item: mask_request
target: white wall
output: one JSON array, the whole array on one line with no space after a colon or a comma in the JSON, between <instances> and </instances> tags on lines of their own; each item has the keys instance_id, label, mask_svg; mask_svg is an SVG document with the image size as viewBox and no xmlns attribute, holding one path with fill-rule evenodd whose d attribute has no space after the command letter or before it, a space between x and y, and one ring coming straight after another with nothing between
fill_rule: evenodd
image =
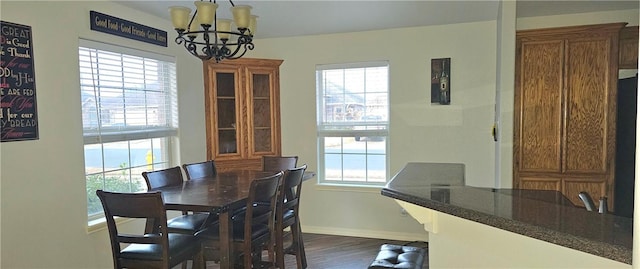
<instances>
[{"instance_id":1,"label":"white wall","mask_svg":"<svg viewBox=\"0 0 640 269\"><path fill-rule=\"evenodd\" d=\"M315 68L317 64L341 63L386 60L390 63L390 164L390 175L394 174L409 161L466 163L467 167L467 182L472 185L493 187L494 173L493 141L491 135L494 108L496 68L496 21L487 22L340 34L257 40L255 56L285 59L281 69L281 96L283 153L300 155L301 161L309 164L311 170L317 170L315 112ZM412 240L424 233L423 229L411 218L402 217L399 207L392 200L380 195L380 189L348 189L322 187L310 182L305 184L301 211L303 230L378 237L392 237ZM452 103L447 106L430 104L430 59L451 57L451 81Z\"/></svg>"},{"instance_id":2,"label":"white wall","mask_svg":"<svg viewBox=\"0 0 640 269\"><path fill-rule=\"evenodd\" d=\"M496 109L497 113L494 115L497 128L496 133L495 156L495 188L512 188L512 182L513 138L514 98L515 65L516 1L502 1L500 4L499 16L497 26L498 26L497 51L500 52L497 56L496 101Z\"/></svg>"},{"instance_id":3,"label":"white wall","mask_svg":"<svg viewBox=\"0 0 640 269\"><path fill-rule=\"evenodd\" d=\"M160 29L172 29L169 22L107 2L82 2L76 1L54 2L1 1L1 20L31 26L35 72L39 131L39 140L0 143L2 157L0 168L1 181L2 247L0 268L111 268L112 264L108 234L105 230L88 234L87 227L86 194L85 187L80 96L79 92L78 43L79 37L170 55L177 56L181 133L181 159L175 159L176 163L205 159L202 69L200 62L175 45L169 33L169 48L157 46L91 31L89 21L89 11L94 10Z\"/></svg>"}]
</instances>

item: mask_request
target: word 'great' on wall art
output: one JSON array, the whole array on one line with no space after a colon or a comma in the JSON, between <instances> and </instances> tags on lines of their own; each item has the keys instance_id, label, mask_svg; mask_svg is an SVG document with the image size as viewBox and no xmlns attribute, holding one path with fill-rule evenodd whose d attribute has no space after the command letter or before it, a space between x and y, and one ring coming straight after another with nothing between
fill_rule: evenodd
<instances>
[{"instance_id":1,"label":"word 'great' on wall art","mask_svg":"<svg viewBox=\"0 0 640 269\"><path fill-rule=\"evenodd\" d=\"M431 103L434 104L449 105L451 102L450 90L451 76L451 58L438 58L431 60Z\"/></svg>"},{"instance_id":2,"label":"word 'great' on wall art","mask_svg":"<svg viewBox=\"0 0 640 269\"><path fill-rule=\"evenodd\" d=\"M0 61L0 125L1 131L0 138L0 142L4 142L30 140L35 140L39 139L34 68L32 31L30 26L8 22L0 21L0 52L1 56Z\"/></svg>"}]
</instances>

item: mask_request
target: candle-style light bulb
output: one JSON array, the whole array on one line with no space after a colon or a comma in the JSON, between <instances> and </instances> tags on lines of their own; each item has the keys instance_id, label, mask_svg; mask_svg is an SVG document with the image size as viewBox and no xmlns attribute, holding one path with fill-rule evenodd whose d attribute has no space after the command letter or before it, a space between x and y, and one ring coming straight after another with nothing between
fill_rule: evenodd
<instances>
[{"instance_id":1,"label":"candle-style light bulb","mask_svg":"<svg viewBox=\"0 0 640 269\"><path fill-rule=\"evenodd\" d=\"M251 15L250 23L248 28L251 36L254 36L257 30L257 20L258 16L255 15Z\"/></svg>"},{"instance_id":2,"label":"candle-style light bulb","mask_svg":"<svg viewBox=\"0 0 640 269\"><path fill-rule=\"evenodd\" d=\"M251 18L251 11L252 7L247 5L237 5L233 7L231 7L231 13L232 11L234 21L238 29L245 29L249 27Z\"/></svg>"},{"instance_id":3,"label":"candle-style light bulb","mask_svg":"<svg viewBox=\"0 0 640 269\"><path fill-rule=\"evenodd\" d=\"M229 32L231 27L231 22L233 22L229 19L217 19L216 22L216 30L218 33L218 38L221 40L228 40L229 38L229 33L220 33L223 32Z\"/></svg>"},{"instance_id":4,"label":"candle-style light bulb","mask_svg":"<svg viewBox=\"0 0 640 269\"><path fill-rule=\"evenodd\" d=\"M171 6L173 7L169 7L169 10L172 22L174 29L181 30L183 31L186 30L188 25L190 16L189 15L191 11L189 8L180 6Z\"/></svg>"},{"instance_id":5,"label":"candle-style light bulb","mask_svg":"<svg viewBox=\"0 0 640 269\"><path fill-rule=\"evenodd\" d=\"M195 1L194 4L197 8L197 14L196 18L199 24L209 26L213 25L213 23L218 5L214 3L210 2L202 1Z\"/></svg>"}]
</instances>

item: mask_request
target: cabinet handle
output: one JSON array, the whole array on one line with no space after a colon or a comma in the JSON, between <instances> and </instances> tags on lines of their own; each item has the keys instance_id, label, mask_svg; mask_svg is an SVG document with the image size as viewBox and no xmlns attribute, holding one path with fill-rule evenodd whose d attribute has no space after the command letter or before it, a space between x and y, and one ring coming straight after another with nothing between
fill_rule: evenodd
<instances>
[{"instance_id":1,"label":"cabinet handle","mask_svg":"<svg viewBox=\"0 0 640 269\"><path fill-rule=\"evenodd\" d=\"M494 142L497 142L498 141L497 134L497 124L494 123L492 130L492 134Z\"/></svg>"}]
</instances>

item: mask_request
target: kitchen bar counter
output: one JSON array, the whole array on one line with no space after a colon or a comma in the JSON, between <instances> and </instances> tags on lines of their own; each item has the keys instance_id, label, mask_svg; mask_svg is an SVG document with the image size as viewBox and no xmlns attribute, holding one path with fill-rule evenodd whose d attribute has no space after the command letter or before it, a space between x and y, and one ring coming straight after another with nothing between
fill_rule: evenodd
<instances>
[{"instance_id":1,"label":"kitchen bar counter","mask_svg":"<svg viewBox=\"0 0 640 269\"><path fill-rule=\"evenodd\" d=\"M583 208L575 206L559 192L549 191L499 189L481 188L466 186L464 179L464 166L460 164L408 163L382 190L382 195L417 206L539 240L627 264L631 264L632 252L632 219L587 211Z\"/></svg>"}]
</instances>

